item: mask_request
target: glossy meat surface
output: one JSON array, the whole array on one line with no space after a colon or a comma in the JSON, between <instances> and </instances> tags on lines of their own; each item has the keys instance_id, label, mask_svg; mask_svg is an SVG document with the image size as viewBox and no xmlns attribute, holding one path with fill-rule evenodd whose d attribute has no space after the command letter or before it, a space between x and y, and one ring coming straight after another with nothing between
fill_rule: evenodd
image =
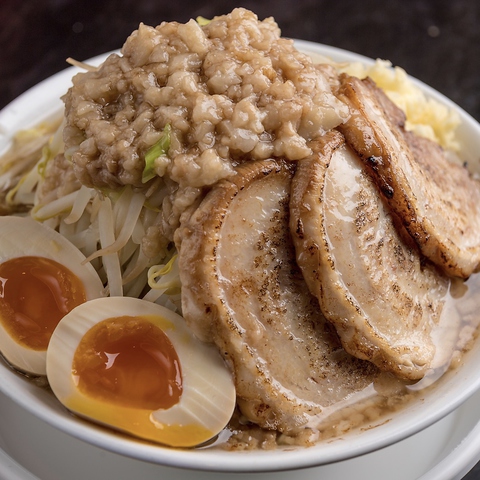
<instances>
[{"instance_id":1,"label":"glossy meat surface","mask_svg":"<svg viewBox=\"0 0 480 480\"><path fill-rule=\"evenodd\" d=\"M389 371L402 378L413 380L422 378L431 366L435 353L434 332L438 325L448 288L448 280L429 264L424 264L414 243L407 244L399 234L393 218L358 156L346 144L341 133L332 131L316 143L315 154L299 163L293 182L291 205L291 226L299 264L311 291L318 299L326 318L334 324L346 350L357 357L370 360L380 368Z\"/></svg>"},{"instance_id":2,"label":"glossy meat surface","mask_svg":"<svg viewBox=\"0 0 480 480\"><path fill-rule=\"evenodd\" d=\"M357 78L344 76L340 96L351 106L351 118L340 128L349 143L363 161L383 196L425 256L438 265L449 275L467 278L480 267L480 184L470 176L466 168L448 159L444 151L435 143L406 132L401 122L401 113L369 79L362 81Z\"/></svg>"},{"instance_id":3,"label":"glossy meat surface","mask_svg":"<svg viewBox=\"0 0 480 480\"><path fill-rule=\"evenodd\" d=\"M182 285L183 314L189 324L202 339L215 342L234 372L239 406L248 419L265 427L290 432L305 425L326 407L337 403L354 401L379 373L371 363L351 357L342 347L334 329L321 314L317 301L310 293L296 262L289 227L289 204L292 167L280 161L266 160L242 166L232 181L223 181L212 190L182 230L179 260Z\"/></svg>"}]
</instances>

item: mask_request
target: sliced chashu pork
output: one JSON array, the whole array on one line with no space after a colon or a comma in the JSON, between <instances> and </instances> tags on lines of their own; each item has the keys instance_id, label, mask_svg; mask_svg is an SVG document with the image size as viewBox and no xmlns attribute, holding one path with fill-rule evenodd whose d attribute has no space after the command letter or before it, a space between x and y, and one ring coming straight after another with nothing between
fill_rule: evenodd
<instances>
[{"instance_id":1,"label":"sliced chashu pork","mask_svg":"<svg viewBox=\"0 0 480 480\"><path fill-rule=\"evenodd\" d=\"M370 79L360 80L354 77L343 76L339 96L351 106L351 118L340 128L349 143L364 162L389 205L397 215L424 255L451 275L466 278L480 267L480 186L463 166L450 161L440 147L430 140L420 139L403 128L402 113Z\"/></svg>"},{"instance_id":2,"label":"sliced chashu pork","mask_svg":"<svg viewBox=\"0 0 480 480\"><path fill-rule=\"evenodd\" d=\"M448 289L448 280L428 264L424 265L415 244L407 245L398 233L388 209L358 156L346 145L344 137L334 130L312 145L315 153L309 158L299 162L292 185L291 208L291 228L299 264L311 291L319 300L324 316L334 324L346 350L357 357L370 360L380 368L406 379L415 380L423 377L432 364L435 353L434 332L440 321L440 317Z\"/></svg>"},{"instance_id":3,"label":"sliced chashu pork","mask_svg":"<svg viewBox=\"0 0 480 480\"><path fill-rule=\"evenodd\" d=\"M233 369L240 408L247 418L263 427L288 432L307 424L311 416L319 414L326 407L355 400L377 375L379 371L370 363L354 358L344 351L334 329L322 316L316 299L310 294L295 260L295 254L289 230L289 199L292 171L286 163L267 160L243 165L231 181L224 180L212 189L187 223L180 230L179 264L182 287L182 311L186 320L200 338L215 343Z\"/></svg>"}]
</instances>

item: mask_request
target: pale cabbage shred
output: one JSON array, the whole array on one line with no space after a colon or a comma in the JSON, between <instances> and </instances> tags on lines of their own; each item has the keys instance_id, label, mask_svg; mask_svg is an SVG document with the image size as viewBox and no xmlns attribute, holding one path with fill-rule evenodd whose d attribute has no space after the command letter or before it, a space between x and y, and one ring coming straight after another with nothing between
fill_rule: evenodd
<instances>
[{"instance_id":1,"label":"pale cabbage shred","mask_svg":"<svg viewBox=\"0 0 480 480\"><path fill-rule=\"evenodd\" d=\"M5 200L10 206L31 205L30 215L35 219L56 229L78 247L97 270L106 286L106 294L113 296L126 296L139 297L162 304L175 311L180 311L180 284L176 252L174 246L166 247L153 258L147 257L142 248L142 241L148 228L153 225L161 213L162 189L136 193L129 185L119 191L96 190L83 185L65 196L40 195L46 164L58 154L63 152L62 126L57 120L48 125L43 124L31 129L17 133L12 149L0 159L0 189L8 192ZM454 133L460 121L456 114L434 100L427 98L411 81L403 70L397 67L393 68L389 62L378 60L372 67L358 63L335 65L338 70L363 78L369 75L406 114L407 128L435 141L445 148L456 151L459 147Z\"/></svg>"}]
</instances>

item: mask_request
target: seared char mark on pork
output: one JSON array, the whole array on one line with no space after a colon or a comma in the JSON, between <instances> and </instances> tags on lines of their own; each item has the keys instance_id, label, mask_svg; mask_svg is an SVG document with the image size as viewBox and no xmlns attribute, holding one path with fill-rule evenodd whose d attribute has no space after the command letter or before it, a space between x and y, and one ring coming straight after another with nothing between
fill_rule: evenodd
<instances>
[{"instance_id":1,"label":"seared char mark on pork","mask_svg":"<svg viewBox=\"0 0 480 480\"><path fill-rule=\"evenodd\" d=\"M423 265L422 256L413 242L407 243L397 230L403 226L398 225L358 156L347 146L340 132L331 131L312 145L314 153L310 158L300 161L292 185L291 208L291 229L297 254L297 260L311 291L318 299L325 317L334 324L345 349L354 356L369 360L382 369L408 380L416 380L423 377L430 367L435 353L433 333L439 322L449 283L432 265Z\"/></svg>"},{"instance_id":2,"label":"seared char mark on pork","mask_svg":"<svg viewBox=\"0 0 480 480\"><path fill-rule=\"evenodd\" d=\"M351 117L346 123L339 127L350 145L364 162L376 184L389 206L401 220L406 230L415 241L423 254L450 275L467 278L480 267L480 185L463 166L450 160L440 146L432 141L417 136L404 128L405 118L403 114L370 79L363 80L343 75L339 95L350 107Z\"/></svg>"},{"instance_id":3,"label":"seared char mark on pork","mask_svg":"<svg viewBox=\"0 0 480 480\"><path fill-rule=\"evenodd\" d=\"M296 262L289 226L289 205L292 165L281 161L267 160L241 165L232 180L224 180L212 189L188 222L181 227L179 261L182 289L182 310L187 322L202 339L215 342L232 368L235 378L239 406L248 419L266 428L289 432L307 425L313 416L322 412L324 408L345 400L352 401L376 378L378 371L373 364L354 358L343 349L334 328L323 317L316 299L310 293Z\"/></svg>"}]
</instances>

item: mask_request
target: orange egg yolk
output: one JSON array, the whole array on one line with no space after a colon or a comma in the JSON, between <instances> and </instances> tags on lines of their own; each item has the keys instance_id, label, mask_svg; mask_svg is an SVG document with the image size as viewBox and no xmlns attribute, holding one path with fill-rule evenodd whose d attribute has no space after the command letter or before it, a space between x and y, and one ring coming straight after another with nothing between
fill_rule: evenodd
<instances>
[{"instance_id":1,"label":"orange egg yolk","mask_svg":"<svg viewBox=\"0 0 480 480\"><path fill-rule=\"evenodd\" d=\"M71 310L86 300L85 291L82 283L70 270L53 260L41 257L31 256L26 256L8 260L0 265L0 320L7 331L18 343L34 350L46 350L53 331L61 319Z\"/></svg>"},{"instance_id":2,"label":"orange egg yolk","mask_svg":"<svg viewBox=\"0 0 480 480\"><path fill-rule=\"evenodd\" d=\"M72 367L72 372L76 379L79 390L88 396L120 406L153 410L169 408L178 403L182 392L182 377L180 363L176 350L163 330L144 317L121 316L107 319L95 325L84 335L75 352Z\"/></svg>"}]
</instances>

